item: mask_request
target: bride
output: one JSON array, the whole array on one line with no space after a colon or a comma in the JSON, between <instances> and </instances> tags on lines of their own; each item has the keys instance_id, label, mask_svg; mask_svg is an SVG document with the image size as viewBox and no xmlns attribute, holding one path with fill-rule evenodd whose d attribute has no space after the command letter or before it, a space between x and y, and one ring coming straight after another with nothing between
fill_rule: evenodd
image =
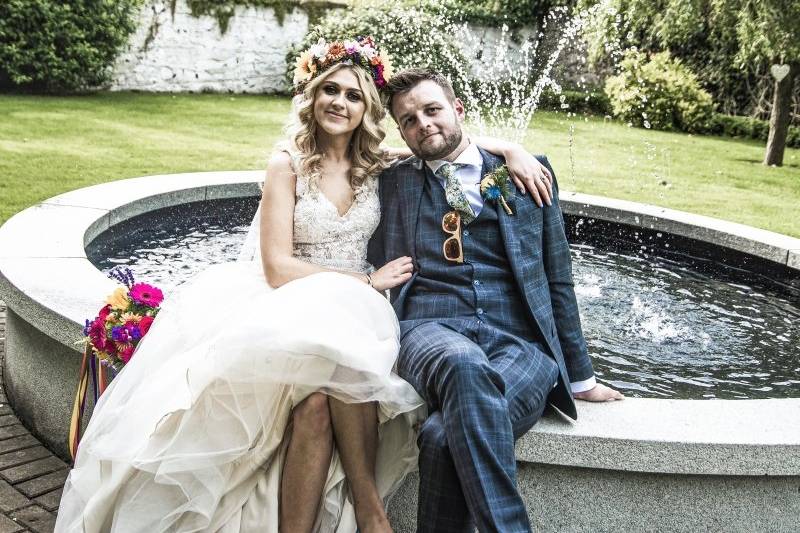
<instances>
[{"instance_id":1,"label":"bride","mask_svg":"<svg viewBox=\"0 0 800 533\"><path fill-rule=\"evenodd\" d=\"M241 261L213 266L179 288L166 302L132 360L114 380L96 406L63 493L55 530L63 532L260 531L390 532L383 503L416 466L415 427L424 415L424 403L411 386L392 373L399 346L397 319L383 292L408 280L413 268L411 259L403 256L374 271L366 262L367 242L379 223L378 175L400 151L381 150L383 109L377 91L391 71L387 60L369 37L343 43L319 43L298 59L298 94L287 148L271 157L259 210L252 229L259 245ZM512 170L529 171L535 163L522 149L516 149ZM527 188L546 197L546 189L528 173ZM515 150L509 144L485 140L492 151Z\"/></svg>"}]
</instances>

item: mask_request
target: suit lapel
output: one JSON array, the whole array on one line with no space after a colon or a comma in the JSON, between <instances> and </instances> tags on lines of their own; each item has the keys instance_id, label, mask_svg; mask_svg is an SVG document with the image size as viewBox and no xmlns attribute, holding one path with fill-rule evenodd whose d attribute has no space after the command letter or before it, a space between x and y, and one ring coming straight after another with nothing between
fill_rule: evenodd
<instances>
[{"instance_id":1,"label":"suit lapel","mask_svg":"<svg viewBox=\"0 0 800 533\"><path fill-rule=\"evenodd\" d=\"M404 236L412 257L416 257L416 236L425 176L425 169L418 164L413 163L408 166L408 172L404 173L399 187L399 191L401 214L404 230ZM424 164L418 160L418 162Z\"/></svg>"},{"instance_id":2,"label":"suit lapel","mask_svg":"<svg viewBox=\"0 0 800 533\"><path fill-rule=\"evenodd\" d=\"M518 235L516 220L520 215L516 209L516 204L521 202L516 202L512 208L514 215L508 215L503 208L498 205L498 202L492 202L485 202L484 209L488 208L492 208L496 209L506 252L516 279L520 281L522 273L519 269L519 261L516 260L519 256L520 235ZM483 159L483 167L481 171L481 179L487 174L491 172L504 163L502 160L494 155L479 148Z\"/></svg>"},{"instance_id":3,"label":"suit lapel","mask_svg":"<svg viewBox=\"0 0 800 533\"><path fill-rule=\"evenodd\" d=\"M526 289L526 280L533 279L531 268L535 261L534 256L538 253L535 247L540 240L536 232L541 230L541 221L536 218L541 216L528 194L526 198L520 197L513 202L509 204L514 214L510 215L496 202L491 202L492 206L484 205L484 209L488 207L494 207L497 213L500 230L503 239L506 252L514 277L533 318L546 342L551 343L551 333L549 329L545 329L538 316L534 313L534 309L541 307L535 300L536 295ZM498 157L481 150L484 161L481 177L493 170L503 163ZM555 347L551 345L551 350L556 353Z\"/></svg>"}]
</instances>

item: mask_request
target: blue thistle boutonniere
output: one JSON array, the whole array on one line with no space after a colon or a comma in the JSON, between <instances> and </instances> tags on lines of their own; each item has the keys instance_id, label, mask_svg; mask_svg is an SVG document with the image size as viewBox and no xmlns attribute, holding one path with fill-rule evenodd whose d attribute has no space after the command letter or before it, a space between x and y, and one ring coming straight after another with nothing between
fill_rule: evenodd
<instances>
[{"instance_id":1,"label":"blue thistle boutonniere","mask_svg":"<svg viewBox=\"0 0 800 533\"><path fill-rule=\"evenodd\" d=\"M508 215L514 215L507 202L513 197L513 190L510 184L509 172L506 165L502 165L486 175L480 182L480 191L483 198L488 201L495 201L500 203Z\"/></svg>"}]
</instances>

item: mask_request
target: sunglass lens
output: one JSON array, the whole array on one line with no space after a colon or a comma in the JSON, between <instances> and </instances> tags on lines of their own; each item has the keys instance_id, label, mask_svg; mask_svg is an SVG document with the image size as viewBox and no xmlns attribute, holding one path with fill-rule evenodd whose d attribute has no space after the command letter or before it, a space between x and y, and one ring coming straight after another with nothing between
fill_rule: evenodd
<instances>
[{"instance_id":1,"label":"sunglass lens","mask_svg":"<svg viewBox=\"0 0 800 533\"><path fill-rule=\"evenodd\" d=\"M460 244L457 239L451 237L446 240L444 244L444 249L445 257L449 260L457 260L460 255Z\"/></svg>"},{"instance_id":2,"label":"sunglass lens","mask_svg":"<svg viewBox=\"0 0 800 533\"><path fill-rule=\"evenodd\" d=\"M443 219L443 226L447 232L455 232L458 228L459 217L457 213L450 212L445 215Z\"/></svg>"}]
</instances>

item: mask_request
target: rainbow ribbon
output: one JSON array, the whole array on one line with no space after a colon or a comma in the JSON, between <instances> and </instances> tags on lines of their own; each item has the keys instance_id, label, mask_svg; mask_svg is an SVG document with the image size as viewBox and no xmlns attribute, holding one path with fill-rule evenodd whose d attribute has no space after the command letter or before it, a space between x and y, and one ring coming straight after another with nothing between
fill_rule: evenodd
<instances>
[{"instance_id":1,"label":"rainbow ribbon","mask_svg":"<svg viewBox=\"0 0 800 533\"><path fill-rule=\"evenodd\" d=\"M78 384L72 411L68 441L69 452L74 462L82 434L82 422L89 385L89 375L91 374L95 404L108 386L107 374L99 359L93 352L89 344L87 343L80 366Z\"/></svg>"}]
</instances>

